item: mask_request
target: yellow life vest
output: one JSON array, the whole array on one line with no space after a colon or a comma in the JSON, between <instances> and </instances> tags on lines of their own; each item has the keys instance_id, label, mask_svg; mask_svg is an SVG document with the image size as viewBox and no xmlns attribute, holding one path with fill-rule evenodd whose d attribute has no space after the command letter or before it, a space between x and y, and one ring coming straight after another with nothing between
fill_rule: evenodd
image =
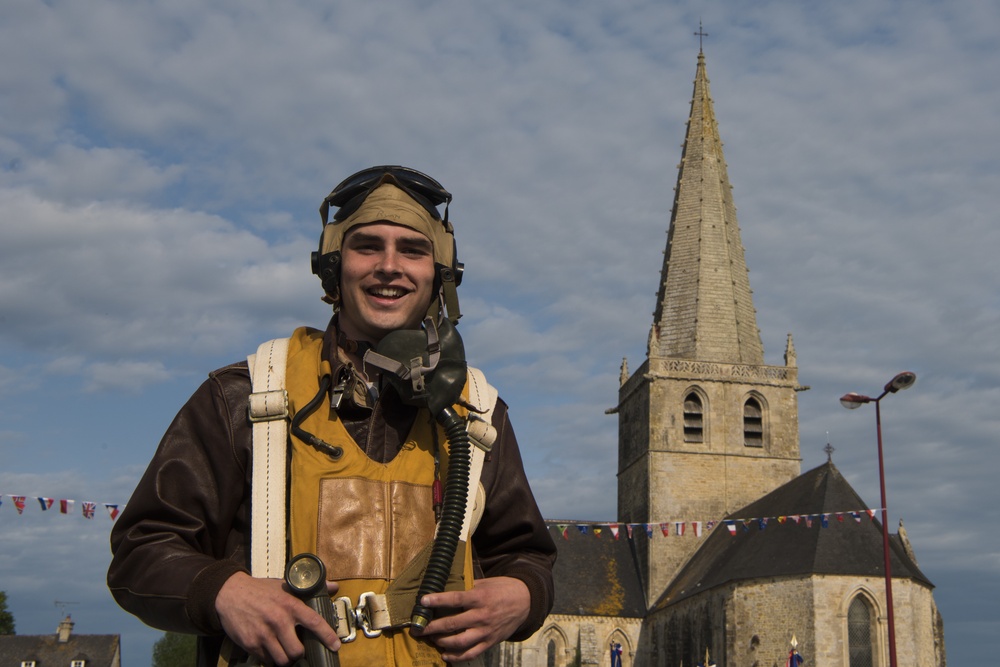
<instances>
[{"instance_id":1,"label":"yellow life vest","mask_svg":"<svg viewBox=\"0 0 1000 667\"><path fill-rule=\"evenodd\" d=\"M327 402L299 424L303 430L344 452L339 458L291 436L288 528L289 556L308 551L319 556L326 566L328 579L339 583L338 600L352 609L365 602L366 594L384 595L394 625L407 618L414 603L435 532L432 486L439 471L448 472L448 448L445 434L426 409L421 409L399 453L389 463L374 462L352 438ZM390 627L371 637L359 629L356 640L344 642L339 654L343 667L397 665L446 665L431 642L411 636L406 627ZM330 364L322 360L323 333L301 327L289 339L286 372L289 416L293 415L317 395L323 374L331 374ZM472 549L463 541L459 545L446 590L470 589L473 583ZM464 417L469 413L458 405L454 409Z\"/></svg>"}]
</instances>

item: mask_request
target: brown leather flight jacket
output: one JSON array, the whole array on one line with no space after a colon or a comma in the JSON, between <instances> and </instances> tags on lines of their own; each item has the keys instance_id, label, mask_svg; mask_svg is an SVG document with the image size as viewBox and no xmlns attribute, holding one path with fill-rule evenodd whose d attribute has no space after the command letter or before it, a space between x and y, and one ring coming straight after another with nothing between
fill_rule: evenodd
<instances>
[{"instance_id":1,"label":"brown leather flight jacket","mask_svg":"<svg viewBox=\"0 0 1000 667\"><path fill-rule=\"evenodd\" d=\"M108 585L117 603L149 625L163 630L201 635L198 664L215 664L223 631L213 603L224 582L236 572L249 572L249 513L252 431L248 417L249 373L245 362L214 371L176 415L126 507L116 521L111 536L113 559L108 572ZM524 582L531 593L531 610L525 623L508 639L524 640L540 627L551 608L554 595L552 573L556 549L530 490L505 403L499 399L492 420L499 436L487 458L481 478L487 497L486 510L472 538L476 577L511 576ZM375 460L388 461L396 455L418 412L403 403L388 385L370 407L361 390L337 410L355 441ZM328 329L327 340L336 340Z\"/></svg>"}]
</instances>

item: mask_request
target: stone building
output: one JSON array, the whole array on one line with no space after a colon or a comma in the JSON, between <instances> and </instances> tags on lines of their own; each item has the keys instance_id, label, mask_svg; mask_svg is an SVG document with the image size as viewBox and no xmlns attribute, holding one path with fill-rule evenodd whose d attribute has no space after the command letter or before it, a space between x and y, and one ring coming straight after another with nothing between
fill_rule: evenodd
<instances>
[{"instance_id":1,"label":"stone building","mask_svg":"<svg viewBox=\"0 0 1000 667\"><path fill-rule=\"evenodd\" d=\"M831 461L802 475L798 428L798 367L791 333L785 343L784 366L766 365L725 159L707 78L704 54L699 53L687 131L680 162L658 295L644 363L630 376L624 361L616 413L619 421L617 523L549 525L559 548L555 608L540 631L524 643L502 645L492 658L501 664L522 667L615 664L619 644L621 666L694 667L708 655L720 667L770 667L784 664L793 645L813 667L887 667L888 656L881 525ZM933 585L921 571L902 530L890 542L898 663L910 667L944 667L943 623L932 596Z\"/></svg>"},{"instance_id":2,"label":"stone building","mask_svg":"<svg viewBox=\"0 0 1000 667\"><path fill-rule=\"evenodd\" d=\"M48 635L0 635L0 667L120 667L120 635L72 635L74 623L67 615L60 623L55 633Z\"/></svg>"}]
</instances>

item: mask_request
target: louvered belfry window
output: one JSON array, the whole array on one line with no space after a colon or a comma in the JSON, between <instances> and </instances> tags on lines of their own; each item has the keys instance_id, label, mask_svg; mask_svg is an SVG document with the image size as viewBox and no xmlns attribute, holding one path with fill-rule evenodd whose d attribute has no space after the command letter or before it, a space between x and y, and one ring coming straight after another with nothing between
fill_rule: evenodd
<instances>
[{"instance_id":1,"label":"louvered belfry window","mask_svg":"<svg viewBox=\"0 0 1000 667\"><path fill-rule=\"evenodd\" d=\"M684 400L684 442L700 443L704 442L704 420L703 403L697 393L691 391Z\"/></svg>"},{"instance_id":2,"label":"louvered belfry window","mask_svg":"<svg viewBox=\"0 0 1000 667\"><path fill-rule=\"evenodd\" d=\"M848 612L849 667L875 667L873 646L872 619L872 611L867 601L859 595L851 602Z\"/></svg>"},{"instance_id":3,"label":"louvered belfry window","mask_svg":"<svg viewBox=\"0 0 1000 667\"><path fill-rule=\"evenodd\" d=\"M763 415L761 405L757 399L751 397L747 399L744 405L744 416L743 420L744 428L744 438L745 446L750 447L763 447Z\"/></svg>"}]
</instances>

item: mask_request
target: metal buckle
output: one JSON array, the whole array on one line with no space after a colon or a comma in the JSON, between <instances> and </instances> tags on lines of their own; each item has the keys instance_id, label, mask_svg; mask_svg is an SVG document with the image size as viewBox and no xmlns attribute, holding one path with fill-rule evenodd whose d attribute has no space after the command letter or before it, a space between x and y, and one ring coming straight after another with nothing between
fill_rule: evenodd
<instances>
[{"instance_id":1,"label":"metal buckle","mask_svg":"<svg viewBox=\"0 0 1000 667\"><path fill-rule=\"evenodd\" d=\"M340 619L342 619L350 631L348 635L340 638L343 643L348 643L354 641L357 636L356 628L357 626L355 614L350 597L342 596L335 600L335 608L340 609L342 604L344 614L338 614L338 627L340 624Z\"/></svg>"},{"instance_id":2,"label":"metal buckle","mask_svg":"<svg viewBox=\"0 0 1000 667\"><path fill-rule=\"evenodd\" d=\"M369 600L373 600L376 595L374 592L366 592L359 595L359 603L355 611L357 625L361 627L364 635L369 638L375 638L381 636L383 630L371 628L373 624L369 609Z\"/></svg>"}]
</instances>

